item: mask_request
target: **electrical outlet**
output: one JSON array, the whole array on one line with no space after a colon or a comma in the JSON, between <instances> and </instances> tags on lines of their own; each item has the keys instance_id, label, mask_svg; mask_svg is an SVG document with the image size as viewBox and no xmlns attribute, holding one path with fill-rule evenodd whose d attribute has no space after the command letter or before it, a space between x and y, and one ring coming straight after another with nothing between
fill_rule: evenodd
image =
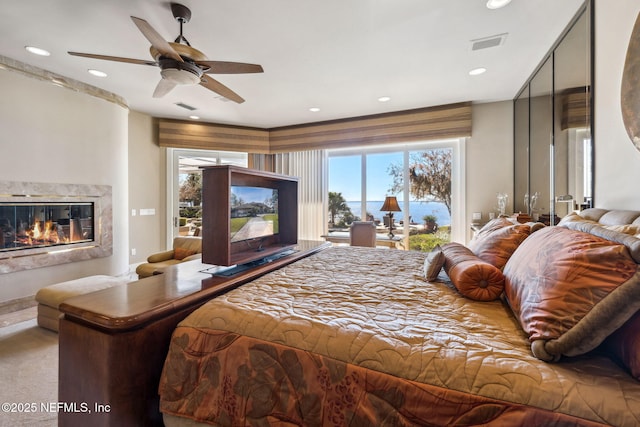
<instances>
[{"instance_id":1,"label":"electrical outlet","mask_svg":"<svg viewBox=\"0 0 640 427\"><path fill-rule=\"evenodd\" d=\"M134 256L135 256L137 252L135 248L132 248L131 251L131 255Z\"/></svg>"},{"instance_id":2,"label":"electrical outlet","mask_svg":"<svg viewBox=\"0 0 640 427\"><path fill-rule=\"evenodd\" d=\"M131 216L136 216L137 212L136 213L136 209L132 209L131 212Z\"/></svg>"},{"instance_id":3,"label":"electrical outlet","mask_svg":"<svg viewBox=\"0 0 640 427\"><path fill-rule=\"evenodd\" d=\"M482 218L482 213L480 212L476 212L472 213L472 220L476 221L480 221Z\"/></svg>"}]
</instances>

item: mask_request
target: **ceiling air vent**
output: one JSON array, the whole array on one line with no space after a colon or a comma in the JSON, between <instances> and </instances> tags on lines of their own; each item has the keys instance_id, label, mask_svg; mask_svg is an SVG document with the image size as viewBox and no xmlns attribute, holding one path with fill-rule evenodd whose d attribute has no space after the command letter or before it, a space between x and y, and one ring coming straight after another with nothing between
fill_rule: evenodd
<instances>
[{"instance_id":1,"label":"ceiling air vent","mask_svg":"<svg viewBox=\"0 0 640 427\"><path fill-rule=\"evenodd\" d=\"M504 34L495 35L479 39L471 40L471 50L475 51L476 50L486 49L488 48L500 46L503 44L508 34L509 33L502 33Z\"/></svg>"},{"instance_id":2,"label":"ceiling air vent","mask_svg":"<svg viewBox=\"0 0 640 427\"><path fill-rule=\"evenodd\" d=\"M180 107L181 107L190 111L192 111L196 110L196 108L187 104L185 104L181 102L178 102L174 104Z\"/></svg>"}]
</instances>

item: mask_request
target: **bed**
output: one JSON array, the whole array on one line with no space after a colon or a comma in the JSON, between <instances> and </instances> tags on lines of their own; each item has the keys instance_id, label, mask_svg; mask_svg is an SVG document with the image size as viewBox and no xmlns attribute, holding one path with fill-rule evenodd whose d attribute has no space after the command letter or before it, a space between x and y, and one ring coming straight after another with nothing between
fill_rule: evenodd
<instances>
[{"instance_id":1,"label":"bed","mask_svg":"<svg viewBox=\"0 0 640 427\"><path fill-rule=\"evenodd\" d=\"M427 425L457 425L634 426L640 424L640 382L600 346L550 364L533 355L530 337L504 297L489 301L477 301L462 295L444 272L434 281L425 280L425 253L356 247L333 247L261 277L212 300L183 320L174 331L159 387L161 410L167 427L201 425L287 425L306 426L383 425L404 426Z\"/></svg>"}]
</instances>

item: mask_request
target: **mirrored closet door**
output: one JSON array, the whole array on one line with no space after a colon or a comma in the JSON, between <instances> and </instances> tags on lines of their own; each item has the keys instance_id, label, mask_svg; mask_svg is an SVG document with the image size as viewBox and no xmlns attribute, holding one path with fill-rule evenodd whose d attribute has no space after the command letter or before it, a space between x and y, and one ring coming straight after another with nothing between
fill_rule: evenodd
<instances>
[{"instance_id":1,"label":"mirrored closet door","mask_svg":"<svg viewBox=\"0 0 640 427\"><path fill-rule=\"evenodd\" d=\"M592 47L592 1L587 1L514 100L514 212L525 212L535 219L553 225L569 212L593 206L593 142L591 137L593 80Z\"/></svg>"}]
</instances>

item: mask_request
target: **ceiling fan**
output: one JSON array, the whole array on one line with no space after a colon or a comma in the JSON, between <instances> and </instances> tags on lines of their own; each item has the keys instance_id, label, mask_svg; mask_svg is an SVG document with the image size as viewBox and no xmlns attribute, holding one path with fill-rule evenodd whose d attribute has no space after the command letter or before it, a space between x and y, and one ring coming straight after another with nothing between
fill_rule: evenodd
<instances>
[{"instance_id":1,"label":"ceiling fan","mask_svg":"<svg viewBox=\"0 0 640 427\"><path fill-rule=\"evenodd\" d=\"M243 98L226 86L212 78L207 74L228 74L263 73L261 65L235 62L217 61L211 61L200 51L192 47L183 34L183 24L189 22L191 15L190 9L183 5L171 2L171 9L174 17L180 24L180 33L174 42L167 42L148 22L143 19L131 16L134 23L151 44L150 51L153 60L143 60L120 57L74 52L68 52L70 55L105 60L161 67L161 78L153 94L153 98L161 98L178 85L193 85L198 84L228 99L238 103L244 102Z\"/></svg>"}]
</instances>

